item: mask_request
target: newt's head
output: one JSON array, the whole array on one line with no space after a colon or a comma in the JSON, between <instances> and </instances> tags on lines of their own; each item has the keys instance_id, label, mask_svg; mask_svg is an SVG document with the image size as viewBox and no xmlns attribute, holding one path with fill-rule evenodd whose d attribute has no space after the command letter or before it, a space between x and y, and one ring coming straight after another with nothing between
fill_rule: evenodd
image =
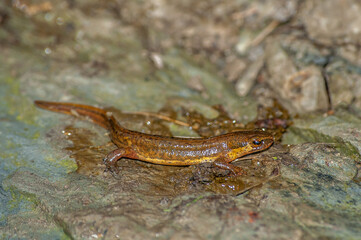
<instances>
[{"instance_id":1,"label":"newt's head","mask_svg":"<svg viewBox=\"0 0 361 240\"><path fill-rule=\"evenodd\" d=\"M267 149L273 144L274 140L273 136L272 135L265 132L258 132L253 135L253 136L251 135L249 140L247 150L251 152L256 152L261 151Z\"/></svg>"},{"instance_id":2,"label":"newt's head","mask_svg":"<svg viewBox=\"0 0 361 240\"><path fill-rule=\"evenodd\" d=\"M253 153L262 151L267 149L273 144L274 140L273 136L271 134L261 131L243 131L233 133L239 135L237 140L229 144L231 149L231 150L228 154L229 159L234 159Z\"/></svg>"}]
</instances>

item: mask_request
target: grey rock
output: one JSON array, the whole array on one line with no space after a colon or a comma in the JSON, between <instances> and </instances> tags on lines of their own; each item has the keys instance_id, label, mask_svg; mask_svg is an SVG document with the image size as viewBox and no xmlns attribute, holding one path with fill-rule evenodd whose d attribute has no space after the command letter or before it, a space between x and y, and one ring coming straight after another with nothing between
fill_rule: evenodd
<instances>
[{"instance_id":1,"label":"grey rock","mask_svg":"<svg viewBox=\"0 0 361 240\"><path fill-rule=\"evenodd\" d=\"M307 168L315 174L321 174L325 176L329 176L340 181L350 181L356 176L357 170L356 164L355 160L348 156L339 152L332 144L322 143L307 143L303 144L300 144L291 148L290 153L296 160L301 167L302 168Z\"/></svg>"},{"instance_id":2,"label":"grey rock","mask_svg":"<svg viewBox=\"0 0 361 240\"><path fill-rule=\"evenodd\" d=\"M327 1L307 0L304 4L300 14L300 19L304 22L306 30L311 38L315 41L332 47L335 44L361 44L361 15L359 14L361 10L361 3L357 0L333 0Z\"/></svg>"},{"instance_id":3,"label":"grey rock","mask_svg":"<svg viewBox=\"0 0 361 240\"><path fill-rule=\"evenodd\" d=\"M282 38L277 38L275 39L271 39L267 42L266 49L266 65L269 76L266 80L276 94L277 98L284 102L286 108L292 113L310 112L317 110L323 110L327 109L327 95L326 95L324 83L320 69L314 66L307 66L299 70L289 55L284 50L279 42Z\"/></svg>"}]
</instances>

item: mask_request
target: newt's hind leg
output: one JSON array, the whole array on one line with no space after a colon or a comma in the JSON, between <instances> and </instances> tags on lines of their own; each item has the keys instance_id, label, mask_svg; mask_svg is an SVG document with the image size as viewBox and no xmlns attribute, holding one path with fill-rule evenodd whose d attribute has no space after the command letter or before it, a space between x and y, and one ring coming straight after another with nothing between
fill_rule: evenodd
<instances>
[{"instance_id":1,"label":"newt's hind leg","mask_svg":"<svg viewBox=\"0 0 361 240\"><path fill-rule=\"evenodd\" d=\"M232 175L241 175L245 174L245 170L244 172L243 168L236 166L221 159L218 159L212 163L216 167L223 169L228 170L230 171Z\"/></svg>"},{"instance_id":2,"label":"newt's hind leg","mask_svg":"<svg viewBox=\"0 0 361 240\"><path fill-rule=\"evenodd\" d=\"M103 159L103 163L105 164L107 169L112 173L116 173L116 175L119 171L116 167L116 165L117 161L123 157L126 157L126 150L122 148L121 148L114 150L111 152Z\"/></svg>"}]
</instances>

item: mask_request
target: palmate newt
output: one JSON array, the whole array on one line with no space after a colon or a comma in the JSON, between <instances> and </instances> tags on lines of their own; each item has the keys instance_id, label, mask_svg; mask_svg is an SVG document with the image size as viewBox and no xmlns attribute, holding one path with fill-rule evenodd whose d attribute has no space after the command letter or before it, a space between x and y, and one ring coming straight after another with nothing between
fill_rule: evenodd
<instances>
[{"instance_id":1,"label":"palmate newt","mask_svg":"<svg viewBox=\"0 0 361 240\"><path fill-rule=\"evenodd\" d=\"M233 174L240 175L244 173L243 169L229 163L238 158L256 152L262 151L269 148L273 143L273 135L262 131L238 131L207 138L192 138L170 137L147 134L129 130L121 126L113 116L111 112L96 107L85 105L70 103L35 101L35 105L41 108L70 115L77 117L82 117L91 121L108 130L112 141L118 148L107 155L103 161L107 168L112 172L118 172L116 166L117 161L123 157L163 165L188 166L208 162L212 162L214 166L228 170Z\"/></svg>"}]
</instances>

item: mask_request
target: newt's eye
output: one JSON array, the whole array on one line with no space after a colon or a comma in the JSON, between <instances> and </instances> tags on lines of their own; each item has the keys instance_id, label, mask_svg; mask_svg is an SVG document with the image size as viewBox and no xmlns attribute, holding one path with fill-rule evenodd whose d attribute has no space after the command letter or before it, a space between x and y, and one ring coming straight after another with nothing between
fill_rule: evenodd
<instances>
[{"instance_id":1,"label":"newt's eye","mask_svg":"<svg viewBox=\"0 0 361 240\"><path fill-rule=\"evenodd\" d=\"M253 139L253 144L258 145L259 145L264 141L260 141L256 139L254 141Z\"/></svg>"}]
</instances>

